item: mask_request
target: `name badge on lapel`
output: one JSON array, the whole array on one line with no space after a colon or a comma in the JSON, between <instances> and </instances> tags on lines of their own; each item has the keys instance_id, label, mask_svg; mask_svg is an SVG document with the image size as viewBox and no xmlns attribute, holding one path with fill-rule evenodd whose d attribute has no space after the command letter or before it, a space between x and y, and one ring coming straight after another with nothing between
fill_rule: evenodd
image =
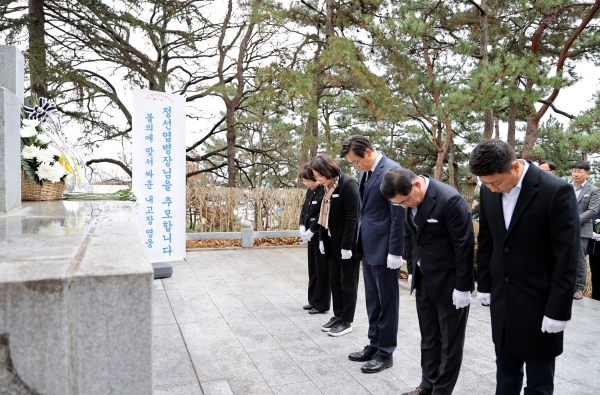
<instances>
[{"instance_id":1,"label":"name badge on lapel","mask_svg":"<svg viewBox=\"0 0 600 395\"><path fill-rule=\"evenodd\" d=\"M339 194L334 194L333 193L332 198L338 198L339 196Z\"/></svg>"},{"instance_id":2,"label":"name badge on lapel","mask_svg":"<svg viewBox=\"0 0 600 395\"><path fill-rule=\"evenodd\" d=\"M312 201L311 204L316 204L319 202L317 201Z\"/></svg>"}]
</instances>

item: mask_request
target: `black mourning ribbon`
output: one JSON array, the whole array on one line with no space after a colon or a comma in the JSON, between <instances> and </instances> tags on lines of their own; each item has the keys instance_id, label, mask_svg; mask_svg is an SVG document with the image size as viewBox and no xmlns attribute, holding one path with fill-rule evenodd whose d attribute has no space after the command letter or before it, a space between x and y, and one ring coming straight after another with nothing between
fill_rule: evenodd
<instances>
[{"instance_id":1,"label":"black mourning ribbon","mask_svg":"<svg viewBox=\"0 0 600 395\"><path fill-rule=\"evenodd\" d=\"M48 117L57 117L59 116L56 105L54 102L43 97L39 97L38 104L32 107L23 106L23 110L28 119L33 120L37 120L42 124L46 122Z\"/></svg>"}]
</instances>

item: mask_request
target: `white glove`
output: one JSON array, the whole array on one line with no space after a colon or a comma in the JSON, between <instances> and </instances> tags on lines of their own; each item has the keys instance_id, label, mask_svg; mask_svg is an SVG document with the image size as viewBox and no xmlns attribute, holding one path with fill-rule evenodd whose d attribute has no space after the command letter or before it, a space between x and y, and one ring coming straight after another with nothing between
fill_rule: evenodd
<instances>
[{"instance_id":1,"label":"white glove","mask_svg":"<svg viewBox=\"0 0 600 395\"><path fill-rule=\"evenodd\" d=\"M412 287L412 274L409 274L407 281L409 285L409 287Z\"/></svg>"},{"instance_id":2,"label":"white glove","mask_svg":"<svg viewBox=\"0 0 600 395\"><path fill-rule=\"evenodd\" d=\"M307 230L304 234L303 240L307 242L311 240L314 234L311 230Z\"/></svg>"},{"instance_id":3,"label":"white glove","mask_svg":"<svg viewBox=\"0 0 600 395\"><path fill-rule=\"evenodd\" d=\"M470 304L471 300L471 293L468 291L459 291L455 289L454 290L452 295L453 303L456 307L456 309L458 309L466 307Z\"/></svg>"},{"instance_id":4,"label":"white glove","mask_svg":"<svg viewBox=\"0 0 600 395\"><path fill-rule=\"evenodd\" d=\"M341 255L342 259L350 259L352 256L352 251L350 250L346 250L342 249L341 251Z\"/></svg>"},{"instance_id":5,"label":"white glove","mask_svg":"<svg viewBox=\"0 0 600 395\"><path fill-rule=\"evenodd\" d=\"M319 250L321 254L325 254L325 250L323 241L319 241Z\"/></svg>"},{"instance_id":6,"label":"white glove","mask_svg":"<svg viewBox=\"0 0 600 395\"><path fill-rule=\"evenodd\" d=\"M306 230L306 229L304 225L301 225L299 231L299 235L304 242L304 234Z\"/></svg>"},{"instance_id":7,"label":"white glove","mask_svg":"<svg viewBox=\"0 0 600 395\"><path fill-rule=\"evenodd\" d=\"M542 332L553 333L558 333L562 331L566 328L568 321L560 321L549 318L545 316L544 315L541 328Z\"/></svg>"},{"instance_id":8,"label":"white glove","mask_svg":"<svg viewBox=\"0 0 600 395\"><path fill-rule=\"evenodd\" d=\"M388 253L387 260L387 268L392 269L397 269L401 267L402 263L402 257L389 254Z\"/></svg>"},{"instance_id":9,"label":"white glove","mask_svg":"<svg viewBox=\"0 0 600 395\"><path fill-rule=\"evenodd\" d=\"M600 234L593 232L592 239L596 241L600 241Z\"/></svg>"},{"instance_id":10,"label":"white glove","mask_svg":"<svg viewBox=\"0 0 600 395\"><path fill-rule=\"evenodd\" d=\"M484 293L478 292L477 295L477 300L483 304L484 305L490 305L491 298L491 294L489 293Z\"/></svg>"}]
</instances>

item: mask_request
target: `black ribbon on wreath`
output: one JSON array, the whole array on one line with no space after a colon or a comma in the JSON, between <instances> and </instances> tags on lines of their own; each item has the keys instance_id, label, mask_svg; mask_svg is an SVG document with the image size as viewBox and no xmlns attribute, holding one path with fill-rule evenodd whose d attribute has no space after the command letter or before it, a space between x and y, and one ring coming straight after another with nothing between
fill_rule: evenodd
<instances>
[{"instance_id":1,"label":"black ribbon on wreath","mask_svg":"<svg viewBox=\"0 0 600 395\"><path fill-rule=\"evenodd\" d=\"M47 122L47 118L50 117L54 119L60 117L55 103L54 102L43 97L39 97L38 104L32 107L23 106L23 110L28 119L32 120L36 120L43 124Z\"/></svg>"}]
</instances>

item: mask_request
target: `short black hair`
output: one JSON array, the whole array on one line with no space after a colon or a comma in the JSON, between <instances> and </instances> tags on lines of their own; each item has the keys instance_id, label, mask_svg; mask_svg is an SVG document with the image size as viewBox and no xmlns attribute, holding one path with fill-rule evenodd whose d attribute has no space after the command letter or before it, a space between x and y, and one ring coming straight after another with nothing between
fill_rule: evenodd
<instances>
[{"instance_id":1,"label":"short black hair","mask_svg":"<svg viewBox=\"0 0 600 395\"><path fill-rule=\"evenodd\" d=\"M588 171L592 170L588 162L580 160L579 161L575 161L571 166L571 169L582 169Z\"/></svg>"},{"instance_id":2,"label":"short black hair","mask_svg":"<svg viewBox=\"0 0 600 395\"><path fill-rule=\"evenodd\" d=\"M311 163L311 169L317 172L327 179L334 179L340 175L341 169L339 163L329 156L324 154L320 154L315 157Z\"/></svg>"},{"instance_id":3,"label":"short black hair","mask_svg":"<svg viewBox=\"0 0 600 395\"><path fill-rule=\"evenodd\" d=\"M470 156L469 165L469 171L477 176L487 176L495 174L510 173L511 165L516 159L516 155L514 149L505 142L498 139L488 139L482 141L475 147Z\"/></svg>"},{"instance_id":4,"label":"short black hair","mask_svg":"<svg viewBox=\"0 0 600 395\"><path fill-rule=\"evenodd\" d=\"M381 182L380 189L381 194L387 199L391 199L398 195L408 196L412 189L413 183L417 176L414 172L409 169L403 168L393 168L386 171Z\"/></svg>"},{"instance_id":5,"label":"short black hair","mask_svg":"<svg viewBox=\"0 0 600 395\"><path fill-rule=\"evenodd\" d=\"M549 160L543 160L539 162L539 166L544 165L542 164L547 164L550 170L555 171L556 169L556 164Z\"/></svg>"},{"instance_id":6,"label":"short black hair","mask_svg":"<svg viewBox=\"0 0 600 395\"><path fill-rule=\"evenodd\" d=\"M373 147L371 143L367 137L360 135L354 135L349 137L342 142L342 148L340 154L340 158L345 158L350 150L356 155L361 158L365 158L365 152L367 148L373 151Z\"/></svg>"},{"instance_id":7,"label":"short black hair","mask_svg":"<svg viewBox=\"0 0 600 395\"><path fill-rule=\"evenodd\" d=\"M312 171L310 162L303 164L300 168L299 167L298 173L301 179L316 182L316 180Z\"/></svg>"}]
</instances>

